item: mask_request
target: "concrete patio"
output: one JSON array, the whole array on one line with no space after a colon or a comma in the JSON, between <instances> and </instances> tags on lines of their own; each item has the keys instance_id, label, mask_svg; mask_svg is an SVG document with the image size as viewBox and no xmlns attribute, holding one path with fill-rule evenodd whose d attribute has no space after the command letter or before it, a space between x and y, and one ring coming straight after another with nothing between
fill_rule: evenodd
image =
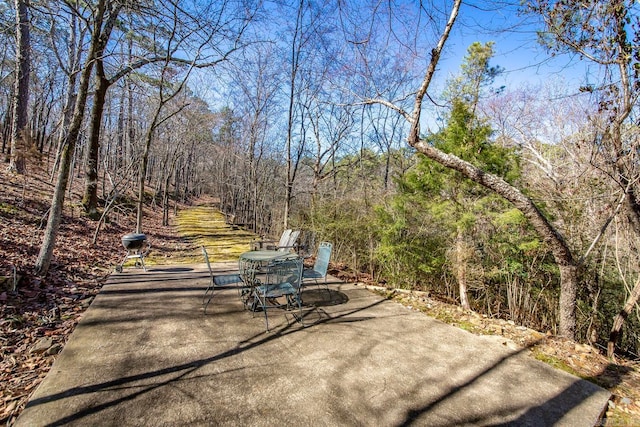
<instances>
[{"instance_id":1,"label":"concrete patio","mask_svg":"<svg viewBox=\"0 0 640 427\"><path fill-rule=\"evenodd\" d=\"M494 337L479 337L433 319L355 285L331 280L330 291L314 288L304 293L305 304L316 306L305 310L306 328L273 311L270 315L271 332L266 333L263 314L244 311L235 287L218 290L205 316L200 303L209 278L203 265L150 268L147 273L132 268L111 276L84 316L60 355L18 420L16 426L73 425L154 426L210 425L295 426L390 426L413 425L438 426L483 425L542 426L554 425L585 426L597 424L610 396L607 391L527 357L528 349L512 351ZM215 264L216 271L232 271L234 264Z\"/></svg>"}]
</instances>

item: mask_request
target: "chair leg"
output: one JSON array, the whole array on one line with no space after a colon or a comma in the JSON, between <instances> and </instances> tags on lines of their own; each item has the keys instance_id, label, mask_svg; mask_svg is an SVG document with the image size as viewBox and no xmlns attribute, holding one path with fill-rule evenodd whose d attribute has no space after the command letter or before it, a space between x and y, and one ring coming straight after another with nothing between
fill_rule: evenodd
<instances>
[{"instance_id":1,"label":"chair leg","mask_svg":"<svg viewBox=\"0 0 640 427\"><path fill-rule=\"evenodd\" d=\"M210 283L204 292L202 303L204 310L204 314L206 314L207 307L213 297L213 291L214 291L213 287Z\"/></svg>"},{"instance_id":2,"label":"chair leg","mask_svg":"<svg viewBox=\"0 0 640 427\"><path fill-rule=\"evenodd\" d=\"M301 298L299 293L292 295L286 295L287 303L287 308L286 306L287 311L291 311L291 308L293 308L293 299L298 308L298 314L292 314L292 317L301 323L303 327L305 326L303 321L302 308L302 303ZM287 318L287 322L289 323L287 313L285 313L285 317Z\"/></svg>"},{"instance_id":3,"label":"chair leg","mask_svg":"<svg viewBox=\"0 0 640 427\"><path fill-rule=\"evenodd\" d=\"M268 318L267 309L267 300L266 295L263 299L257 292L253 292L253 301L251 305L252 317L255 317L255 313L258 307L262 307L263 312L265 320L266 331L269 332Z\"/></svg>"},{"instance_id":4,"label":"chair leg","mask_svg":"<svg viewBox=\"0 0 640 427\"><path fill-rule=\"evenodd\" d=\"M261 304L262 306L265 319L266 331L269 332L268 316L267 312L268 310L266 305L267 303L266 297L265 297Z\"/></svg>"},{"instance_id":5,"label":"chair leg","mask_svg":"<svg viewBox=\"0 0 640 427\"><path fill-rule=\"evenodd\" d=\"M303 320L302 307L302 303L301 298L299 294L296 294L295 297L298 306L299 320L299 321L304 328L305 326Z\"/></svg>"},{"instance_id":6,"label":"chair leg","mask_svg":"<svg viewBox=\"0 0 640 427\"><path fill-rule=\"evenodd\" d=\"M204 313L206 316L207 312L207 308L214 295L212 290L205 304L203 300L204 308Z\"/></svg>"},{"instance_id":7,"label":"chair leg","mask_svg":"<svg viewBox=\"0 0 640 427\"><path fill-rule=\"evenodd\" d=\"M209 292L209 287L207 287L203 296L202 305L204 306L206 302L205 301L207 298L207 296Z\"/></svg>"}]
</instances>

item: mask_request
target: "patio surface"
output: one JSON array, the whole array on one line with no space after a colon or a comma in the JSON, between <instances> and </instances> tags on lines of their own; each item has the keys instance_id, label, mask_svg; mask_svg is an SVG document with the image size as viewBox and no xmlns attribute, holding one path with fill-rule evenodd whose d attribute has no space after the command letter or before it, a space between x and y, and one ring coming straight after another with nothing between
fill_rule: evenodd
<instances>
[{"instance_id":1,"label":"patio surface","mask_svg":"<svg viewBox=\"0 0 640 427\"><path fill-rule=\"evenodd\" d=\"M284 315L271 311L269 334L265 330L263 314L244 311L235 288L217 290L205 316L200 302L209 277L203 265L150 268L147 274L133 268L112 276L84 315L48 374L30 400L15 426L73 425L154 426L202 425L301 426L390 426L413 425L438 426L483 425L542 426L554 425L587 426L596 424L607 403L610 392L527 357L528 350L511 351L500 337L476 336L433 319L355 285L331 281L330 292L315 287L303 294L305 302L318 308L305 311L306 328L295 322L289 325ZM216 271L231 270L235 264L215 264Z\"/></svg>"}]
</instances>

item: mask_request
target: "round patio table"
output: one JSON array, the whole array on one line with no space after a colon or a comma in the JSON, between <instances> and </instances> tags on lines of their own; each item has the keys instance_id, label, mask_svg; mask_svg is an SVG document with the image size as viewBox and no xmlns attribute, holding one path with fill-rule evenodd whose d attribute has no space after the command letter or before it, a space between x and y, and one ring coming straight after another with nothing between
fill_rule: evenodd
<instances>
[{"instance_id":1,"label":"round patio table","mask_svg":"<svg viewBox=\"0 0 640 427\"><path fill-rule=\"evenodd\" d=\"M270 261L277 259L286 259L293 258L297 257L297 254L287 252L272 250L258 250L256 251L249 251L244 253L240 255L240 261L249 261L267 263Z\"/></svg>"}]
</instances>

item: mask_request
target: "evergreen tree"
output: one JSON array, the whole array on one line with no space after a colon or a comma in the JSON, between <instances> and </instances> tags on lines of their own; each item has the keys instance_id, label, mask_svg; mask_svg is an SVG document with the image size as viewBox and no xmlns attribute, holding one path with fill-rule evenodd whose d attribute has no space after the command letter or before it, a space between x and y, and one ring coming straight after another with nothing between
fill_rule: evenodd
<instances>
[{"instance_id":1,"label":"evergreen tree","mask_svg":"<svg viewBox=\"0 0 640 427\"><path fill-rule=\"evenodd\" d=\"M481 264L481 260L471 263L476 256L476 243L482 239L477 232L478 215L487 216L487 209L504 206L492 192L465 178L458 172L441 165L421 155L417 165L399 180L399 193L388 210L380 211L383 218L389 225L383 229L379 254L383 266L393 278L394 274L389 267L393 258L406 260L397 271L406 271L407 265L412 264L418 271L452 275L458 283L460 304L468 310L470 305L467 295L470 283L483 281L471 264ZM511 181L518 176L518 167L515 155L511 150L492 144L490 139L492 131L489 125L476 117L475 110L484 88L488 86L499 72L499 67L489 67L489 60L493 54L492 43L472 43L463 63L461 74L450 82L445 97L450 99L452 107L446 128L425 138L429 144L446 153L454 155L473 164L482 169Z\"/></svg>"}]
</instances>

